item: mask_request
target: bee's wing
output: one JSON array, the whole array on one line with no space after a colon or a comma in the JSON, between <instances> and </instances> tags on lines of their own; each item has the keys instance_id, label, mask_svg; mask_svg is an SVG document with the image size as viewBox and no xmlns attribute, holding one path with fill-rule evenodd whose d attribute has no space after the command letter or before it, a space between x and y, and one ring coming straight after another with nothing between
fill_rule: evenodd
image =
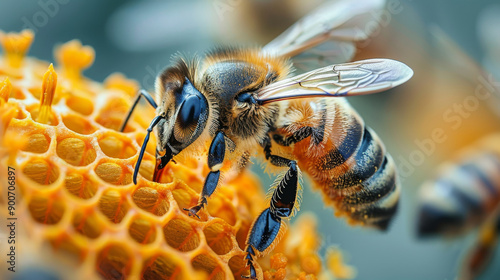
<instances>
[{"instance_id":1,"label":"bee's wing","mask_svg":"<svg viewBox=\"0 0 500 280\"><path fill-rule=\"evenodd\" d=\"M276 82L264 87L256 92L257 98L261 103L266 103L289 99L316 97L328 97L349 96L369 94L387 90L403 83L410 79L413 74L412 69L400 62L388 59L370 59L349 63L332 65L311 71L300 75Z\"/></svg>"},{"instance_id":2,"label":"bee's wing","mask_svg":"<svg viewBox=\"0 0 500 280\"><path fill-rule=\"evenodd\" d=\"M354 53L354 41L367 39L370 35L366 30L369 23L373 21L378 24L382 10L385 4L385 0L336 0L330 1L320 7L297 22L263 48L265 53L281 56L292 57L319 46L324 43L331 40L338 44L335 48L341 51L337 63L345 62L350 60ZM317 60L322 61L327 57L322 52L316 53ZM310 53L312 57L315 52ZM374 27L369 29L373 31Z\"/></svg>"},{"instance_id":3,"label":"bee's wing","mask_svg":"<svg viewBox=\"0 0 500 280\"><path fill-rule=\"evenodd\" d=\"M292 59L294 68L299 72L297 73L302 73L308 70L314 69L325 66L335 64L344 63L352 60L356 51L356 46L351 42L329 41L308 50L306 52L299 54Z\"/></svg>"}]
</instances>

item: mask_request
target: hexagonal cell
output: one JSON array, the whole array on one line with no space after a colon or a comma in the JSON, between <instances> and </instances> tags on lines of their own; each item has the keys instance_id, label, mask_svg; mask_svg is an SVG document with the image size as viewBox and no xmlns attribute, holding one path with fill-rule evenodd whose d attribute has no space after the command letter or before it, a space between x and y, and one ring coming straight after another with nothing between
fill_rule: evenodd
<instances>
[{"instance_id":1,"label":"hexagonal cell","mask_svg":"<svg viewBox=\"0 0 500 280\"><path fill-rule=\"evenodd\" d=\"M72 110L83 115L89 115L93 112L94 108L92 101L90 99L82 97L75 95L71 95L73 96L68 97L66 101L66 105Z\"/></svg>"},{"instance_id":2,"label":"hexagonal cell","mask_svg":"<svg viewBox=\"0 0 500 280\"><path fill-rule=\"evenodd\" d=\"M236 238L238 245L241 250L245 250L247 238L250 231L251 223L249 222L242 221L242 223L236 234Z\"/></svg>"},{"instance_id":3,"label":"hexagonal cell","mask_svg":"<svg viewBox=\"0 0 500 280\"><path fill-rule=\"evenodd\" d=\"M156 141L155 136L152 132L151 134L151 138L147 144L146 149L146 153L148 153L151 155L155 155L156 153ZM146 134L144 133L137 133L135 134L136 142L139 146L143 146L142 145L146 136ZM143 130L146 132L146 129Z\"/></svg>"},{"instance_id":4,"label":"hexagonal cell","mask_svg":"<svg viewBox=\"0 0 500 280\"><path fill-rule=\"evenodd\" d=\"M142 217L135 217L129 227L129 233L132 238L136 241L141 244L148 244L154 242L156 238L156 231L155 224L150 221L152 220Z\"/></svg>"},{"instance_id":5,"label":"hexagonal cell","mask_svg":"<svg viewBox=\"0 0 500 280\"><path fill-rule=\"evenodd\" d=\"M201 192L204 184L204 180L200 178L199 173L200 171L197 166L189 167L184 160L180 166L167 165L165 168L165 172L171 171L174 177L180 181L184 182L186 186L192 190L197 194ZM208 171L204 174L208 174ZM203 158L199 161L204 160Z\"/></svg>"},{"instance_id":6,"label":"hexagonal cell","mask_svg":"<svg viewBox=\"0 0 500 280\"><path fill-rule=\"evenodd\" d=\"M225 279L225 274L224 272L216 260L212 257L207 254L201 254L192 259L191 263L194 269L196 270L200 270L206 272L208 276L207 279L214 280L220 280Z\"/></svg>"},{"instance_id":7,"label":"hexagonal cell","mask_svg":"<svg viewBox=\"0 0 500 280\"><path fill-rule=\"evenodd\" d=\"M132 157L138 152L131 144L130 139L121 139L115 136L109 134L104 136L98 142L101 149L108 157L123 159Z\"/></svg>"},{"instance_id":8,"label":"hexagonal cell","mask_svg":"<svg viewBox=\"0 0 500 280\"><path fill-rule=\"evenodd\" d=\"M65 178L65 187L70 193L79 198L88 199L93 197L97 191L98 186L87 177L77 173L68 173Z\"/></svg>"},{"instance_id":9,"label":"hexagonal cell","mask_svg":"<svg viewBox=\"0 0 500 280\"><path fill-rule=\"evenodd\" d=\"M64 255L65 258L71 259L77 262L81 262L86 256L88 252L86 248L82 248L73 240L71 236L66 234L61 235L56 237L52 237L48 240L56 252L57 251L59 255Z\"/></svg>"},{"instance_id":10,"label":"hexagonal cell","mask_svg":"<svg viewBox=\"0 0 500 280\"><path fill-rule=\"evenodd\" d=\"M235 225L237 220L237 216L234 208L231 203L218 196L214 196L214 197L210 199L210 203L207 204L207 209L209 213L212 217L218 217L225 221L232 226L234 226Z\"/></svg>"},{"instance_id":11,"label":"hexagonal cell","mask_svg":"<svg viewBox=\"0 0 500 280\"><path fill-rule=\"evenodd\" d=\"M95 213L91 210L77 210L73 217L72 222L74 229L81 234L87 237L94 239L100 236L103 230L103 226L98 220Z\"/></svg>"},{"instance_id":12,"label":"hexagonal cell","mask_svg":"<svg viewBox=\"0 0 500 280\"><path fill-rule=\"evenodd\" d=\"M162 280L162 279L179 280L188 278L185 271L185 266L181 260L177 260L172 256L161 254L148 259L143 263L143 269L141 275L141 279Z\"/></svg>"},{"instance_id":13,"label":"hexagonal cell","mask_svg":"<svg viewBox=\"0 0 500 280\"><path fill-rule=\"evenodd\" d=\"M247 276L249 272L247 268L246 267L246 262L244 259L245 255L235 255L228 261L228 265L233 273L234 279L241 279L243 275L244 276Z\"/></svg>"},{"instance_id":14,"label":"hexagonal cell","mask_svg":"<svg viewBox=\"0 0 500 280\"><path fill-rule=\"evenodd\" d=\"M48 150L50 143L51 140L49 136L41 133L37 133L29 136L27 145L23 147L23 151L35 153L44 153Z\"/></svg>"},{"instance_id":15,"label":"hexagonal cell","mask_svg":"<svg viewBox=\"0 0 500 280\"><path fill-rule=\"evenodd\" d=\"M147 187L139 188L133 193L132 198L135 204L140 208L146 211L154 214L158 216L161 216L167 213L170 207L170 204L165 194L159 192L155 189Z\"/></svg>"},{"instance_id":16,"label":"hexagonal cell","mask_svg":"<svg viewBox=\"0 0 500 280\"><path fill-rule=\"evenodd\" d=\"M23 173L32 180L42 185L48 185L54 182L58 179L59 175L59 170L56 165L43 159L38 158L29 161L23 168Z\"/></svg>"},{"instance_id":17,"label":"hexagonal cell","mask_svg":"<svg viewBox=\"0 0 500 280\"><path fill-rule=\"evenodd\" d=\"M106 279L127 279L130 273L133 263L133 256L125 248L125 244L119 244L115 244L109 245L100 251L97 256L96 267L99 273Z\"/></svg>"},{"instance_id":18,"label":"hexagonal cell","mask_svg":"<svg viewBox=\"0 0 500 280\"><path fill-rule=\"evenodd\" d=\"M66 161L68 163L75 166L84 166L89 164L93 162L96 158L96 153L91 144L84 141L78 138L64 138L66 139L59 140L57 144L56 151L59 157Z\"/></svg>"},{"instance_id":19,"label":"hexagonal cell","mask_svg":"<svg viewBox=\"0 0 500 280\"><path fill-rule=\"evenodd\" d=\"M123 98L114 98L109 100L104 108L102 108L95 120L99 124L107 128L118 131L120 128L129 109L128 102ZM125 128L124 132L131 132L135 130L128 124Z\"/></svg>"},{"instance_id":20,"label":"hexagonal cell","mask_svg":"<svg viewBox=\"0 0 500 280\"><path fill-rule=\"evenodd\" d=\"M62 118L62 120L66 127L71 130L77 133L85 135L91 134L97 130L97 128L95 127L89 122L86 119L76 115L67 115Z\"/></svg>"},{"instance_id":21,"label":"hexagonal cell","mask_svg":"<svg viewBox=\"0 0 500 280\"><path fill-rule=\"evenodd\" d=\"M190 189L184 185L182 184L178 184L172 192L172 194L180 209L187 208L189 208L196 205L198 201L198 198L196 194ZM206 215L204 210L201 210L198 214L203 221L207 221L207 215ZM185 213L186 215L187 217L187 213ZM188 211L183 211L186 212ZM199 218L194 218L197 219Z\"/></svg>"},{"instance_id":22,"label":"hexagonal cell","mask_svg":"<svg viewBox=\"0 0 500 280\"><path fill-rule=\"evenodd\" d=\"M139 174L144 178L147 180L152 181L153 179L154 172L155 168L155 161L150 160L146 160L147 154L143 159L140 166L139 170ZM160 181L163 182L163 180Z\"/></svg>"},{"instance_id":23,"label":"hexagonal cell","mask_svg":"<svg viewBox=\"0 0 500 280\"><path fill-rule=\"evenodd\" d=\"M200 239L199 235L194 227L186 221L181 219L174 219L169 221L167 225L163 229L165 239L170 246L182 252L194 250L198 247L200 243Z\"/></svg>"},{"instance_id":24,"label":"hexagonal cell","mask_svg":"<svg viewBox=\"0 0 500 280\"><path fill-rule=\"evenodd\" d=\"M30 114L33 121L38 122L37 120L39 112L39 104L35 104L37 105L32 105L26 108ZM49 116L49 120L48 123L43 123L46 125L55 126L59 124L56 113L53 111L52 110Z\"/></svg>"},{"instance_id":25,"label":"hexagonal cell","mask_svg":"<svg viewBox=\"0 0 500 280\"><path fill-rule=\"evenodd\" d=\"M115 185L126 185L132 183L132 174L126 169L119 165L115 163L109 162L100 162L95 169L96 174L103 180L108 183Z\"/></svg>"},{"instance_id":26,"label":"hexagonal cell","mask_svg":"<svg viewBox=\"0 0 500 280\"><path fill-rule=\"evenodd\" d=\"M43 194L43 196L34 195L29 203L28 207L30 212L33 219L38 222L44 224L53 225L58 223L61 219L63 215L65 210L64 203L60 199Z\"/></svg>"},{"instance_id":27,"label":"hexagonal cell","mask_svg":"<svg viewBox=\"0 0 500 280\"><path fill-rule=\"evenodd\" d=\"M110 190L103 194L99 201L99 209L111 222L116 223L120 223L125 215L128 213L130 207L125 197L122 196L119 191L114 190Z\"/></svg>"},{"instance_id":28,"label":"hexagonal cell","mask_svg":"<svg viewBox=\"0 0 500 280\"><path fill-rule=\"evenodd\" d=\"M222 222L215 222L205 227L203 231L208 245L216 254L221 255L227 254L229 252L233 249L233 241L231 238L232 229L226 224Z\"/></svg>"}]
</instances>

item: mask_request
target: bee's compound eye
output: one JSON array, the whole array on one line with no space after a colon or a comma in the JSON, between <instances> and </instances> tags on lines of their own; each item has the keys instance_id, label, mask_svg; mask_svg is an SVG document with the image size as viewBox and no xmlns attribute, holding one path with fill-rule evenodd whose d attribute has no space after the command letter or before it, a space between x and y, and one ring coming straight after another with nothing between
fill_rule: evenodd
<instances>
[{"instance_id":1,"label":"bee's compound eye","mask_svg":"<svg viewBox=\"0 0 500 280\"><path fill-rule=\"evenodd\" d=\"M198 123L199 118L202 110L203 105L202 101L199 97L195 95L191 95L185 99L181 105L179 112L178 119L179 124L183 127L187 127Z\"/></svg>"}]
</instances>

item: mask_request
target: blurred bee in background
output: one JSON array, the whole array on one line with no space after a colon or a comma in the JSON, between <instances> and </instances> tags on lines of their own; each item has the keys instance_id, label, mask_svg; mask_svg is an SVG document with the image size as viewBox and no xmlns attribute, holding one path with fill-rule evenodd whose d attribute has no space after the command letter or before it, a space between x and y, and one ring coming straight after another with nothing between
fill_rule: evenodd
<instances>
[{"instance_id":1,"label":"blurred bee in background","mask_svg":"<svg viewBox=\"0 0 500 280\"><path fill-rule=\"evenodd\" d=\"M284 229L283 221L294 216L299 209L301 197L301 169L305 170L317 187L323 191L326 203L333 205L339 214L346 216L354 223L386 229L397 208L399 191L394 164L377 135L368 127L343 97L375 93L393 88L407 81L413 74L412 70L402 63L387 59L373 59L341 64L329 65L333 59L344 63L353 57L356 41L367 37L359 28L377 19L377 12L384 8L385 1L376 0L352 1L343 0L330 2L296 23L281 35L261 49L243 48L222 48L192 59L178 58L175 64L158 75L156 82L156 99L144 90L139 94L122 126L123 131L138 101L143 97L156 109L157 115L150 124L135 167L133 180L137 185L137 175L151 132L156 129L157 142L156 163L153 180L158 182L163 168L173 159L177 160L206 153L205 145L209 143L207 164L210 169L201 192L198 204L186 210L190 216L196 216L220 184L223 173L244 168L249 161L250 156L258 151L273 166L287 169L277 179L270 189L270 206L262 212L253 224L247 240L246 257L250 271L249 278L258 278L254 264L255 258L269 252L277 242ZM314 64L318 69L296 76L290 75L297 59L297 64Z\"/></svg>"},{"instance_id":2,"label":"blurred bee in background","mask_svg":"<svg viewBox=\"0 0 500 280\"><path fill-rule=\"evenodd\" d=\"M421 190L419 212L418 231L419 237L441 236L456 237L462 235L476 228L480 228L479 237L462 264L461 279L473 279L480 275L491 259L495 251L500 231L500 135L494 135L486 138L475 148L465 153L459 162L445 164L436 179L425 184Z\"/></svg>"},{"instance_id":3,"label":"blurred bee in background","mask_svg":"<svg viewBox=\"0 0 500 280\"><path fill-rule=\"evenodd\" d=\"M475 144L469 144L469 148L461 154L460 159L452 163L442 164L441 171L435 179L424 184L420 190L417 230L418 237L422 238L442 236L452 238L457 238L479 228L478 238L465 257L461 266L460 279L473 279L479 276L484 270L493 257L500 232L500 135L490 134ZM491 95L487 103L497 112L498 108L497 88L498 84L489 73L484 70L475 60L470 57L442 30L436 26L432 26L429 30L442 58L447 66L448 71L454 71L464 81L477 85L475 89L480 89L483 94ZM477 83L477 76L489 83ZM480 133L469 135L474 138L482 137ZM495 119L493 115L487 120Z\"/></svg>"}]
</instances>

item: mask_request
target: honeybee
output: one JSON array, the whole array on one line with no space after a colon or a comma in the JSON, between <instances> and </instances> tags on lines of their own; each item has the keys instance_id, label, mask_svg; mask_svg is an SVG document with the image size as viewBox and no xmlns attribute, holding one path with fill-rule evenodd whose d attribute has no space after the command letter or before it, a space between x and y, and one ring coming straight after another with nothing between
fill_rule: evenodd
<instances>
[{"instance_id":1,"label":"honeybee","mask_svg":"<svg viewBox=\"0 0 500 280\"><path fill-rule=\"evenodd\" d=\"M301 168L310 176L315 186L323 191L326 201L351 220L363 225L386 229L397 207L399 192L394 164L377 135L368 127L343 97L384 91L406 82L414 72L403 63L388 59L375 59L325 66L335 59L342 63L351 59L355 48L355 41L366 38L367 34L360 33L358 27L376 19L385 2L377 0L351 1L331 1L299 21L262 49L244 48L219 48L203 56L190 59L180 57L174 64L158 75L156 82L156 99L144 90L140 92L122 126L123 130L140 98L144 97L156 110L157 115L149 126L134 171L133 181L137 184L137 174L150 134L154 129L158 140L156 156L157 160L153 180L158 182L160 171L171 159L199 154L209 142L207 161L210 171L207 176L197 205L185 210L194 217L207 203L210 196L221 183L222 173L231 168L244 169L251 155L257 152L273 166L286 169L270 188L270 206L261 213L252 226L245 249L250 278L254 279L258 276L254 264L255 258L265 254L273 248L284 228L283 223L299 210L301 197ZM324 66L300 75L291 75L295 59L302 65L312 64ZM227 161L233 163L231 167L225 168Z\"/></svg>"},{"instance_id":2,"label":"honeybee","mask_svg":"<svg viewBox=\"0 0 500 280\"><path fill-rule=\"evenodd\" d=\"M487 138L481 142L480 147L476 147L464 155L462 160L454 164L449 163L444 166L442 171L435 180L427 183L421 188L418 228L419 237L440 236L457 237L475 228L480 228L479 237L463 262L461 274L461 279L473 279L480 275L489 262L495 250L500 231L500 135L495 135Z\"/></svg>"}]
</instances>

